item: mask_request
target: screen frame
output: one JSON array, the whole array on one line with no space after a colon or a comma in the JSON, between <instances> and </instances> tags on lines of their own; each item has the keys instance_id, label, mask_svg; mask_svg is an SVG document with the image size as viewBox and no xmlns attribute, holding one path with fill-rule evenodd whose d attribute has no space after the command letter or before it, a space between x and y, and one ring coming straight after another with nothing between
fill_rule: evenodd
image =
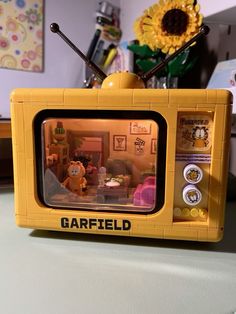
<instances>
[{"instance_id":1,"label":"screen frame","mask_svg":"<svg viewBox=\"0 0 236 314\"><path fill-rule=\"evenodd\" d=\"M167 123L164 117L159 113L155 111L131 110L100 110L68 109L45 109L37 113L33 121L33 135L34 149L36 184L36 188L38 199L44 206L48 208L87 212L91 211L98 213L107 212L115 214L123 213L128 214L150 215L157 212L162 209L165 201L166 164L167 144ZM108 210L109 209L99 210L84 208L78 208L54 206L49 205L45 202L44 197L43 165L43 161L42 159L44 154L42 148L42 123L47 119L64 119L62 118L81 119L111 119L134 120L152 120L158 124L158 137L157 162L156 167L158 175L156 178L156 200L154 208L150 211L148 213L136 211Z\"/></svg>"}]
</instances>

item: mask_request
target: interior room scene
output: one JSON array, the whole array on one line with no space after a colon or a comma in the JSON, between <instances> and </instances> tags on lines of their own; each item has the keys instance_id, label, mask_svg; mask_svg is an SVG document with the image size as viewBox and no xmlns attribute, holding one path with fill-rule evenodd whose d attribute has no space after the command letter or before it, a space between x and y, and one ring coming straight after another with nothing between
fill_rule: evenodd
<instances>
[{"instance_id":1,"label":"interior room scene","mask_svg":"<svg viewBox=\"0 0 236 314\"><path fill-rule=\"evenodd\" d=\"M47 119L43 121L43 142L42 140L44 160L43 170L44 176L44 192L45 202L55 206L69 207L80 206L91 209L104 210L104 203L108 209L149 212L154 209L154 204L156 192L156 164L157 140L156 136L158 127L154 120L117 120L113 118L109 119L78 119L68 118L59 120L53 119Z\"/></svg>"},{"instance_id":2,"label":"interior room scene","mask_svg":"<svg viewBox=\"0 0 236 314\"><path fill-rule=\"evenodd\" d=\"M236 314L236 52L236 0L190 0L86 0L0 0L0 272L1 312L8 314L65 314L69 313L94 314Z\"/></svg>"}]
</instances>

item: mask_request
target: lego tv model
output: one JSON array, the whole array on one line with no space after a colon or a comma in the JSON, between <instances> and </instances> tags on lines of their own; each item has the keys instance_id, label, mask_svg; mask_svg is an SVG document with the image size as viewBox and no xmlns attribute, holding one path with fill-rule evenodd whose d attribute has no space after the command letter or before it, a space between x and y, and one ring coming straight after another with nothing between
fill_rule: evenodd
<instances>
[{"instance_id":1,"label":"lego tv model","mask_svg":"<svg viewBox=\"0 0 236 314\"><path fill-rule=\"evenodd\" d=\"M224 226L224 212L228 166L231 106L231 93L225 90L160 90L141 88L140 79L129 73L115 73L112 78L106 78L102 89L16 89L11 96L16 221L19 226L38 229L85 233L157 238L180 239L202 241L217 241L222 238ZM135 88L122 88L124 82L131 82ZM114 83L115 87L109 88Z\"/></svg>"},{"instance_id":2,"label":"lego tv model","mask_svg":"<svg viewBox=\"0 0 236 314\"><path fill-rule=\"evenodd\" d=\"M150 237L188 239L207 241L219 240L223 234L225 197L230 129L230 93L224 90L166 90L130 89L111 90L103 89L17 89L12 95L12 121L16 214L17 224L24 227L78 232L100 233Z\"/></svg>"}]
</instances>

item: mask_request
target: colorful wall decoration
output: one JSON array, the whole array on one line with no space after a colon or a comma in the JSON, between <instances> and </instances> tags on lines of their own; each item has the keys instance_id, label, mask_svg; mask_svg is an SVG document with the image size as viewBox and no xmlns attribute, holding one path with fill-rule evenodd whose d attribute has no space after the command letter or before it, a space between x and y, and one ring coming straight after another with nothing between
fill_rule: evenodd
<instances>
[{"instance_id":1,"label":"colorful wall decoration","mask_svg":"<svg viewBox=\"0 0 236 314\"><path fill-rule=\"evenodd\" d=\"M43 72L43 0L0 0L0 68L5 68L36 72Z\"/></svg>"}]
</instances>

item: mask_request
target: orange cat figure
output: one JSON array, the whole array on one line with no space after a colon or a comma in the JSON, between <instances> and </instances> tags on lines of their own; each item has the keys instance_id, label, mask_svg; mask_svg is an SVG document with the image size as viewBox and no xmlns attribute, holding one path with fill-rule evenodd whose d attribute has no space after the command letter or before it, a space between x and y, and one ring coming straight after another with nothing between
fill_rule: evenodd
<instances>
[{"instance_id":1,"label":"orange cat figure","mask_svg":"<svg viewBox=\"0 0 236 314\"><path fill-rule=\"evenodd\" d=\"M83 165L80 161L71 161L67 171L68 171L68 176L64 181L62 184L63 186L72 192L77 194L79 195L83 195L86 188L87 181L86 180L84 177L85 173L85 169Z\"/></svg>"}]
</instances>

